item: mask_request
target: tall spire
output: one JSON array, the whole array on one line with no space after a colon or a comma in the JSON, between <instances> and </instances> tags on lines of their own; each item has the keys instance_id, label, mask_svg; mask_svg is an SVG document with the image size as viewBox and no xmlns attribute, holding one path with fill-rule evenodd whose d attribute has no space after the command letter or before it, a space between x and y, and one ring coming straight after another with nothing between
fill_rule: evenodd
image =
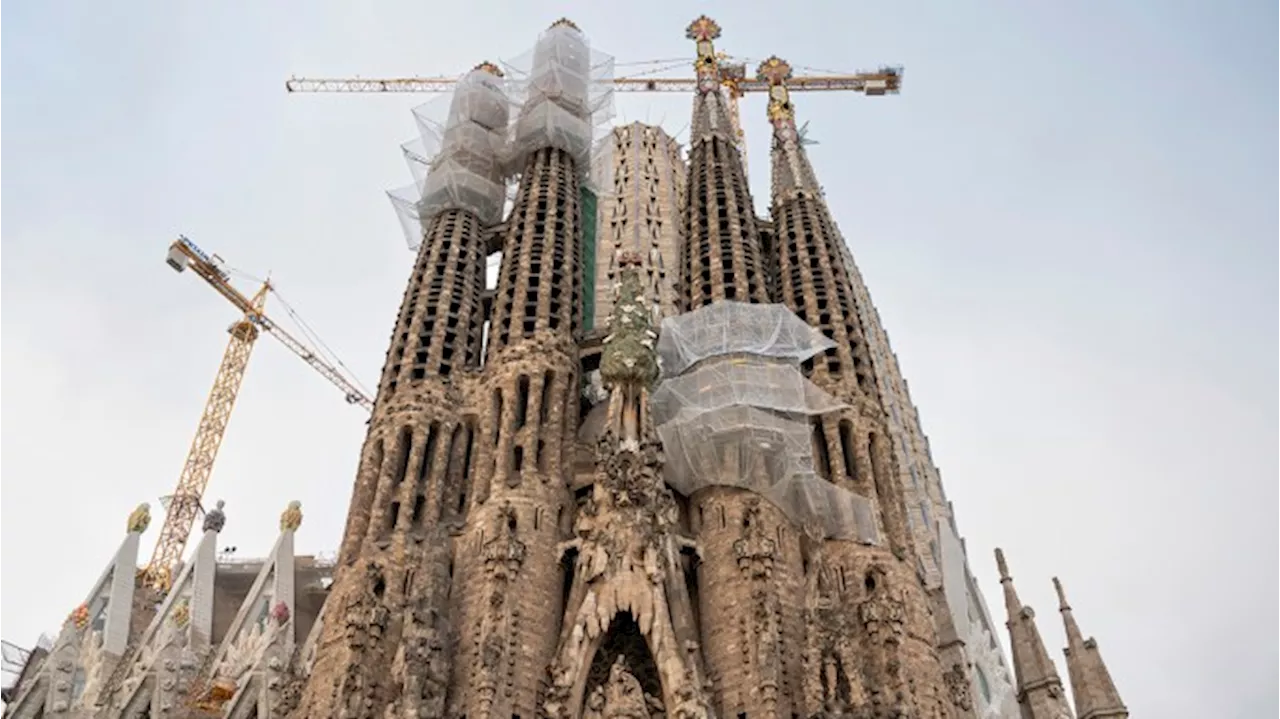
<instances>
[{"instance_id":1,"label":"tall spire","mask_svg":"<svg viewBox=\"0 0 1280 719\"><path fill-rule=\"evenodd\" d=\"M792 68L789 63L775 55L762 62L757 69L757 78L769 85L768 119L773 127L771 186L773 202L779 203L803 192L815 197L821 196L821 190L812 167L803 148L804 142L796 126L795 113L786 83L792 76Z\"/></svg>"},{"instance_id":2,"label":"tall spire","mask_svg":"<svg viewBox=\"0 0 1280 719\"><path fill-rule=\"evenodd\" d=\"M702 15L688 26L686 36L697 44L697 58L695 65L698 82L691 125L686 203L682 225L684 241L681 248L680 276L682 309L687 312L723 299L762 304L770 302L767 272L754 208L741 157L735 144L730 112L721 89L720 68L712 41L720 35L720 28L714 20Z\"/></svg>"},{"instance_id":3,"label":"tall spire","mask_svg":"<svg viewBox=\"0 0 1280 719\"><path fill-rule=\"evenodd\" d=\"M1062 719L1072 717L1059 675L1045 647L1035 622L1035 612L1029 607L1023 606L1014 587L1003 552L997 547L995 554L1003 589L1008 618L1007 622L1017 687L1017 697L1025 719Z\"/></svg>"},{"instance_id":4,"label":"tall spire","mask_svg":"<svg viewBox=\"0 0 1280 719\"><path fill-rule=\"evenodd\" d=\"M1060 580L1055 577L1053 583L1059 599L1059 609L1062 615L1067 639L1067 646L1064 650L1078 719L1126 719L1129 714L1098 651L1096 640L1092 638L1085 639L1074 617Z\"/></svg>"},{"instance_id":5,"label":"tall spire","mask_svg":"<svg viewBox=\"0 0 1280 719\"><path fill-rule=\"evenodd\" d=\"M691 145L709 135L715 134L730 142L734 140L729 110L721 89L720 68L713 41L721 35L721 29L717 22L703 14L691 23L686 30L686 37L695 41L697 53L695 63L697 86L690 138Z\"/></svg>"}]
</instances>

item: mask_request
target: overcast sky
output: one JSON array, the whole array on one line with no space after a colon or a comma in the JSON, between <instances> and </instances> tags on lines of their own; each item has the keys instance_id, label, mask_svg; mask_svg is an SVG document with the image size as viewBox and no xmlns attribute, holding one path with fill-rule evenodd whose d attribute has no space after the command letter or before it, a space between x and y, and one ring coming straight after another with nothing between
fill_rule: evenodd
<instances>
[{"instance_id":1,"label":"overcast sky","mask_svg":"<svg viewBox=\"0 0 1280 719\"><path fill-rule=\"evenodd\" d=\"M844 71L905 64L904 94L880 99L838 93L796 95L799 120L810 123L813 162L890 333L993 614L1004 618L991 548L1004 547L1024 601L1037 609L1042 633L1061 667L1062 632L1049 578L1061 576L1086 634L1094 634L1131 711L1142 717L1269 717L1277 715L1277 66L1275 2L1083 1L1070 3L914 2L676 3L173 2L7 2L3 17L3 418L2 636L28 646L79 603L123 536L126 515L142 500L158 510L143 547L149 552L160 522L157 497L172 491L224 346L233 309L195 276L173 274L162 258L178 232L251 274L270 272L281 293L367 385L375 382L412 258L384 192L411 181L397 146L414 135L415 96L286 95L287 75L457 75L481 60L517 57L561 14L576 19L598 48L625 62L693 56L683 28L702 11L723 24L722 50L756 60L777 52L797 66ZM364 413L270 338L258 343L206 497L228 502L224 543L247 557L267 552L287 501L303 502L299 551L332 551L338 543L364 428ZM634 94L618 99L619 116L686 132L691 98ZM761 96L744 102L758 210L767 203L767 129Z\"/></svg>"}]
</instances>

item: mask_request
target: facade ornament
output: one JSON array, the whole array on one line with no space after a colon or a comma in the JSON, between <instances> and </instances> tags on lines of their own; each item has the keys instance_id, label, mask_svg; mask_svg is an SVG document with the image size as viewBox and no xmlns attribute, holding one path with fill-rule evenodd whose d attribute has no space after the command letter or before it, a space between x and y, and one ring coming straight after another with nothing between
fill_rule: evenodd
<instances>
[{"instance_id":1,"label":"facade ornament","mask_svg":"<svg viewBox=\"0 0 1280 719\"><path fill-rule=\"evenodd\" d=\"M517 523L516 509L509 503L505 503L494 516L494 535L485 541L482 549L485 565L491 575L505 577L516 574L523 563L527 550L527 545L518 539L516 527Z\"/></svg>"},{"instance_id":2,"label":"facade ornament","mask_svg":"<svg viewBox=\"0 0 1280 719\"><path fill-rule=\"evenodd\" d=\"M89 607L85 604L81 604L74 609L68 616L66 621L78 630L82 630L86 628L90 621Z\"/></svg>"},{"instance_id":3,"label":"facade ornament","mask_svg":"<svg viewBox=\"0 0 1280 719\"><path fill-rule=\"evenodd\" d=\"M750 578L763 580L771 577L777 550L776 542L767 535L762 520L762 511L759 498L753 496L748 500L744 513L742 537L734 542L733 548L740 570Z\"/></svg>"},{"instance_id":4,"label":"facade ornament","mask_svg":"<svg viewBox=\"0 0 1280 719\"><path fill-rule=\"evenodd\" d=\"M129 516L127 522L127 528L129 533L136 533L140 534L146 531L149 526L151 519L149 503L144 502L138 505L135 509Z\"/></svg>"},{"instance_id":5,"label":"facade ornament","mask_svg":"<svg viewBox=\"0 0 1280 719\"><path fill-rule=\"evenodd\" d=\"M185 629L188 625L190 621L190 599L184 597L173 608L169 616L169 620L172 624L180 629Z\"/></svg>"},{"instance_id":6,"label":"facade ornament","mask_svg":"<svg viewBox=\"0 0 1280 719\"><path fill-rule=\"evenodd\" d=\"M202 527L204 532L221 532L225 525L226 517L223 509L225 505L224 501L220 499L216 503L214 508L205 514Z\"/></svg>"},{"instance_id":7,"label":"facade ornament","mask_svg":"<svg viewBox=\"0 0 1280 719\"><path fill-rule=\"evenodd\" d=\"M686 30L686 37L696 42L697 56L695 64L699 92L705 94L719 90L720 84L719 61L715 52L713 41L720 36L721 28L717 23L706 15L702 15L691 23Z\"/></svg>"},{"instance_id":8,"label":"facade ornament","mask_svg":"<svg viewBox=\"0 0 1280 719\"><path fill-rule=\"evenodd\" d=\"M289 607L284 601L278 601L272 608L270 614L271 618L275 621L277 625L283 626L291 619L291 613Z\"/></svg>"},{"instance_id":9,"label":"facade ornament","mask_svg":"<svg viewBox=\"0 0 1280 719\"><path fill-rule=\"evenodd\" d=\"M969 686L969 680L964 668L961 664L956 663L942 675L951 702L959 711L968 712L973 709L973 704Z\"/></svg>"},{"instance_id":10,"label":"facade ornament","mask_svg":"<svg viewBox=\"0 0 1280 719\"><path fill-rule=\"evenodd\" d=\"M636 450L645 431L646 417L645 396L660 374L655 346L657 336L651 325L652 316L644 294L644 288L640 275L643 262L638 253L622 252L617 255L619 270L616 301L609 319L609 333L604 340L600 366L600 376L604 388L610 392L609 429L618 437L623 449Z\"/></svg>"},{"instance_id":11,"label":"facade ornament","mask_svg":"<svg viewBox=\"0 0 1280 719\"><path fill-rule=\"evenodd\" d=\"M287 531L295 531L300 527L303 517L301 510L301 502L294 500L289 502L286 509L282 514L280 518L280 529L282 532Z\"/></svg>"}]
</instances>

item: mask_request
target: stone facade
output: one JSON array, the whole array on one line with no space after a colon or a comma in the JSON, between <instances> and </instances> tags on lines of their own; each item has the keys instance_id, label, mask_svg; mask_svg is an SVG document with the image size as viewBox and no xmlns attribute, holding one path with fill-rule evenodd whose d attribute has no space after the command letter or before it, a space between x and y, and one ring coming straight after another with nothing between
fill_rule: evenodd
<instances>
[{"instance_id":1,"label":"stone facade","mask_svg":"<svg viewBox=\"0 0 1280 719\"><path fill-rule=\"evenodd\" d=\"M418 209L423 240L396 321L358 469L331 588L291 547L302 513L289 506L272 556L239 580L214 555L222 507L209 514L196 555L163 599L136 594L133 570L147 511L135 513L118 556L7 711L18 717L129 717L639 719L769 718L1056 719L1072 716L1064 686L1000 556L1015 678L1009 677L889 341L806 155L787 88L791 68L775 56L759 66L773 128L771 222L757 219L720 83L716 23L702 16L689 26L698 79L687 164L662 130L637 124L614 129L606 141L613 173L596 217L584 217L582 200L592 139L589 46L572 22L559 20L541 37L509 131L498 68L481 64L466 81L496 103L457 99L444 173ZM1060 589L1071 684L1081 719L1128 716L1093 639L1084 639ZM771 351L741 326L714 326L721 347L680 361L665 352L698 315L720 318L774 317L774 338L791 332L790 351ZM585 331L584 235L589 222L600 222L596 302L603 332ZM791 400L738 397L748 365L756 377L793 376ZM681 382L719 405L665 405ZM519 177L513 207L500 218L500 173ZM502 253L496 288L483 286L486 256ZM845 515L813 497L847 498ZM511 147L486 145L488 134L505 136Z\"/></svg>"},{"instance_id":2,"label":"stone facade","mask_svg":"<svg viewBox=\"0 0 1280 719\"><path fill-rule=\"evenodd\" d=\"M181 566L169 591L159 597L137 570L139 537L147 527L149 515L144 505L131 517L125 541L86 600L70 614L48 655L36 666L28 667L5 710L5 718L118 719L146 716L157 718L283 716L295 705L297 684L310 668L333 564L294 553L293 540L303 518L297 502L283 512L278 540L265 559L232 561L217 554L216 542L226 520L221 501L204 518L201 539L190 561Z\"/></svg>"},{"instance_id":3,"label":"stone facade","mask_svg":"<svg viewBox=\"0 0 1280 719\"><path fill-rule=\"evenodd\" d=\"M685 201L685 165L680 145L661 128L637 122L614 128L606 138L604 149L595 160L597 181L602 193L599 201L596 261L595 313L597 317L608 318L614 302L614 283L617 279L619 255L624 252L635 253L642 261L651 284L646 290L658 318L674 315L680 307L676 290L683 205Z\"/></svg>"}]
</instances>

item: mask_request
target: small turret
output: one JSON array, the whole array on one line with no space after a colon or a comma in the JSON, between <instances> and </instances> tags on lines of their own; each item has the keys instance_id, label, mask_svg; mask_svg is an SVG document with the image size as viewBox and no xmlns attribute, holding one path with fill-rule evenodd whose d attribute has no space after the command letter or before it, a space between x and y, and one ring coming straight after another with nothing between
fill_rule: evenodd
<instances>
[{"instance_id":1,"label":"small turret","mask_svg":"<svg viewBox=\"0 0 1280 719\"><path fill-rule=\"evenodd\" d=\"M1067 646L1064 651L1078 719L1126 719L1129 714L1098 651L1096 640L1092 638L1085 639L1074 617L1060 581L1055 577L1053 583L1059 599L1059 609L1062 615L1067 639Z\"/></svg>"},{"instance_id":2,"label":"small turret","mask_svg":"<svg viewBox=\"0 0 1280 719\"><path fill-rule=\"evenodd\" d=\"M1035 614L1031 607L1023 606L1014 587L1002 550L997 548L995 552L1008 615L1007 624L1017 685L1017 697L1024 719L1062 719L1072 717L1057 670L1049 656L1035 622Z\"/></svg>"}]
</instances>

